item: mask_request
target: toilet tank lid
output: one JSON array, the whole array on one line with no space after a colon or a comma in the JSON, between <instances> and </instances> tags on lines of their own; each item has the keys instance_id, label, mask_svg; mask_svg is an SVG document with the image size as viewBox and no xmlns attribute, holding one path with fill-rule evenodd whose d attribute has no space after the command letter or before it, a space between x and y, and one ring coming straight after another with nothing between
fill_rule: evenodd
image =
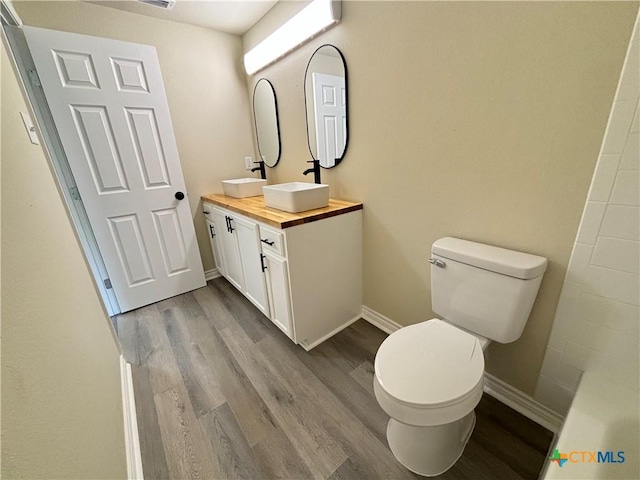
<instances>
[{"instance_id":1,"label":"toilet tank lid","mask_svg":"<svg viewBox=\"0 0 640 480\"><path fill-rule=\"evenodd\" d=\"M543 274L547 267L547 259L543 257L502 248L451 237L444 237L434 242L432 249L433 254L476 267L521 279L533 279Z\"/></svg>"}]
</instances>

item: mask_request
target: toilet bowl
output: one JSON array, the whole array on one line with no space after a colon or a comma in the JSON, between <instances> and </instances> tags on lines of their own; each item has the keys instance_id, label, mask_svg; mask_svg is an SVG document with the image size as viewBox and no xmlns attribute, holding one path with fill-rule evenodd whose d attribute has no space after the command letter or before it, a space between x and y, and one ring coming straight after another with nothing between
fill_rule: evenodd
<instances>
[{"instance_id":1,"label":"toilet bowl","mask_svg":"<svg viewBox=\"0 0 640 480\"><path fill-rule=\"evenodd\" d=\"M375 359L374 391L379 404L391 418L386 432L390 448L398 460L411 471L426 476L440 475L450 468L461 455L474 427L475 419L474 409L480 400L483 390L484 359L482 345L478 338L438 319L434 319L403 328L390 335L381 345Z\"/></svg>"},{"instance_id":2,"label":"toilet bowl","mask_svg":"<svg viewBox=\"0 0 640 480\"><path fill-rule=\"evenodd\" d=\"M547 260L543 257L450 237L445 237L433 243L431 261L431 295L433 311L444 320L434 319L404 327L391 334L380 346L374 362L374 390L376 398L383 410L391 417L387 429L387 439L392 452L399 462L413 472L426 476L438 476L453 466L462 454L475 426L474 409L482 397L484 369L484 351L490 339L502 343L511 343L520 337L529 316L547 266Z\"/></svg>"}]
</instances>

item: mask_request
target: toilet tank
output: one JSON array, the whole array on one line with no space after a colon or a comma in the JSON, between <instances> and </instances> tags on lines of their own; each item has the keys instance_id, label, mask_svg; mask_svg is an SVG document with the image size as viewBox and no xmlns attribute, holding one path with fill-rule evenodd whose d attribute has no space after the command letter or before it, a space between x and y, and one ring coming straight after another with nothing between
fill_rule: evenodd
<instances>
[{"instance_id":1,"label":"toilet tank","mask_svg":"<svg viewBox=\"0 0 640 480\"><path fill-rule=\"evenodd\" d=\"M438 239L432 246L431 273L432 307L434 312L449 322L469 331L501 343L509 343L518 339L521 335L529 316L547 266L547 258L451 237Z\"/></svg>"}]
</instances>

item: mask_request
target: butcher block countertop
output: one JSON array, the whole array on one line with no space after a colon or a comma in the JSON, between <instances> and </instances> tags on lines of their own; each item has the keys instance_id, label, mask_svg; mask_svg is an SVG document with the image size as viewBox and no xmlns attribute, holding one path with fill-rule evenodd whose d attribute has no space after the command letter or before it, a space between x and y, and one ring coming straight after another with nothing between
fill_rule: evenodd
<instances>
[{"instance_id":1,"label":"butcher block countertop","mask_svg":"<svg viewBox=\"0 0 640 480\"><path fill-rule=\"evenodd\" d=\"M272 226L282 229L327 218L363 209L363 204L354 202L333 199L329 199L329 203L327 207L296 213L291 213L265 206L264 196L249 197L240 199L231 197L221 194L208 194L201 197L204 202L212 203L244 215Z\"/></svg>"}]
</instances>

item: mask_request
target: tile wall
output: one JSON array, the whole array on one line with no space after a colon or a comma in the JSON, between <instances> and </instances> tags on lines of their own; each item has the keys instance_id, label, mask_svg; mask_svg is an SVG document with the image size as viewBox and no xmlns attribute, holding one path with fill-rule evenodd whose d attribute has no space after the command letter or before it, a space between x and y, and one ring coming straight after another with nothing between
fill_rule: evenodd
<instances>
[{"instance_id":1,"label":"tile wall","mask_svg":"<svg viewBox=\"0 0 640 480\"><path fill-rule=\"evenodd\" d=\"M637 391L640 377L639 368L640 287L639 280L640 254L640 193L639 189L640 129L639 121L640 73L640 37L638 21L636 25L624 66L576 240L554 321L535 395L535 399L563 415L570 405L582 372L596 370L603 371L613 380L627 385Z\"/></svg>"}]
</instances>

